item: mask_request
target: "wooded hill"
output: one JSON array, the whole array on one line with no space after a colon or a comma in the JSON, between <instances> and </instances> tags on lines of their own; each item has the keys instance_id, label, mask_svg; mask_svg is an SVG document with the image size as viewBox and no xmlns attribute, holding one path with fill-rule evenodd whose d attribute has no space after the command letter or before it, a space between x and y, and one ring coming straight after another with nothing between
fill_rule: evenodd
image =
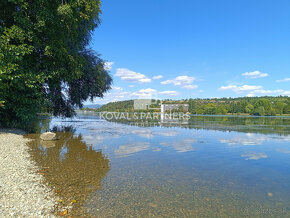
<instances>
[{"instance_id":1,"label":"wooded hill","mask_svg":"<svg viewBox=\"0 0 290 218\"><path fill-rule=\"evenodd\" d=\"M279 96L277 97L250 97L228 98L201 99L189 99L177 100L167 99L163 100L163 104L189 104L189 112L192 114L222 115L227 114L239 114L262 115L260 116L269 115L290 115L290 97ZM96 110L100 112L103 111L128 112L134 112L134 100L127 100L125 101L111 102L103 106ZM158 99L154 108L161 102Z\"/></svg>"}]
</instances>

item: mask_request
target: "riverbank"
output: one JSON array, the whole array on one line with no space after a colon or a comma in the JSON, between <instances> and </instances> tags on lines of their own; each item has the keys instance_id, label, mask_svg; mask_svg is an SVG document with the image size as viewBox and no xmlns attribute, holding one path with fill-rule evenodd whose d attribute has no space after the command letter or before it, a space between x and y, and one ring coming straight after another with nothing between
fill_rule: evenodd
<instances>
[{"instance_id":1,"label":"riverbank","mask_svg":"<svg viewBox=\"0 0 290 218\"><path fill-rule=\"evenodd\" d=\"M4 217L54 217L54 212L56 205L55 195L51 189L43 183L43 178L41 174L39 174L39 169L35 163L31 161L30 156L28 152L28 148L26 144L29 140L23 137L24 132L19 130L4 129L0 129L0 208L0 214Z\"/></svg>"}]
</instances>

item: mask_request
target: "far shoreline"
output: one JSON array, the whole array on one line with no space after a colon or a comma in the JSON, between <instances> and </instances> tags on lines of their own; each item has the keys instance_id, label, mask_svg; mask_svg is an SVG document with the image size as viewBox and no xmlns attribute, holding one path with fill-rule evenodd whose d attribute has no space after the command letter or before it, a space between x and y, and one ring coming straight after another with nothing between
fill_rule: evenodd
<instances>
[{"instance_id":1,"label":"far shoreline","mask_svg":"<svg viewBox=\"0 0 290 218\"><path fill-rule=\"evenodd\" d=\"M276 115L263 115L265 116L260 115L242 114L235 114L230 113L226 114L189 114L189 116L203 116L220 117L259 117L257 118L262 117L277 118L281 117L282 118L289 118L290 116L290 114ZM135 113L150 113L150 111L145 112L141 112L123 111L100 111L93 109L88 110L84 109L77 109L76 112L81 112L85 113L89 112L98 113L104 112L105 113L130 113L128 114ZM157 112L155 113L159 113L161 112Z\"/></svg>"}]
</instances>

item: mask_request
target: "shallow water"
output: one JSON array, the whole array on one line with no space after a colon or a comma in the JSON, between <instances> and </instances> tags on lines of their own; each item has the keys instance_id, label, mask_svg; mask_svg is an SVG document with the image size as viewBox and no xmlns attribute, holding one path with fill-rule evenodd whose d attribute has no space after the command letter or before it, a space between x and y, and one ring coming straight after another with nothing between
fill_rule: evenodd
<instances>
[{"instance_id":1,"label":"shallow water","mask_svg":"<svg viewBox=\"0 0 290 218\"><path fill-rule=\"evenodd\" d=\"M75 199L73 210L68 211L72 215L90 215L98 217L252 217L290 217L290 118L252 117L191 117L188 123L140 123L136 125L132 122L110 122L90 114L79 114L76 118L63 120L55 118L48 120L43 120L40 124L43 131L50 129L56 131L59 139L55 142L50 143L39 141L39 134L31 134L26 137L37 139L30 143L32 157L42 169L42 173L47 183L53 187L63 205L69 205Z\"/></svg>"}]
</instances>

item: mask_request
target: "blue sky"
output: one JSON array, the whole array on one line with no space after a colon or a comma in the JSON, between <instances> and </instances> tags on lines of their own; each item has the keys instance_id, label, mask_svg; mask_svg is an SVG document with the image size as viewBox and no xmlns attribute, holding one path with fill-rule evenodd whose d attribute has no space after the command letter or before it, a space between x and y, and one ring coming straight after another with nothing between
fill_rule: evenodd
<instances>
[{"instance_id":1,"label":"blue sky","mask_svg":"<svg viewBox=\"0 0 290 218\"><path fill-rule=\"evenodd\" d=\"M176 99L193 98L230 97L272 95L290 95L290 1L285 0L219 0L179 0L148 0L144 1L128 0L105 0L102 4L102 23L93 34L91 47L96 51L102 54L102 58L108 61L108 68L114 80L113 89L105 95L104 99L96 99L94 103L106 103L110 101L151 97L158 98L172 98Z\"/></svg>"}]
</instances>

